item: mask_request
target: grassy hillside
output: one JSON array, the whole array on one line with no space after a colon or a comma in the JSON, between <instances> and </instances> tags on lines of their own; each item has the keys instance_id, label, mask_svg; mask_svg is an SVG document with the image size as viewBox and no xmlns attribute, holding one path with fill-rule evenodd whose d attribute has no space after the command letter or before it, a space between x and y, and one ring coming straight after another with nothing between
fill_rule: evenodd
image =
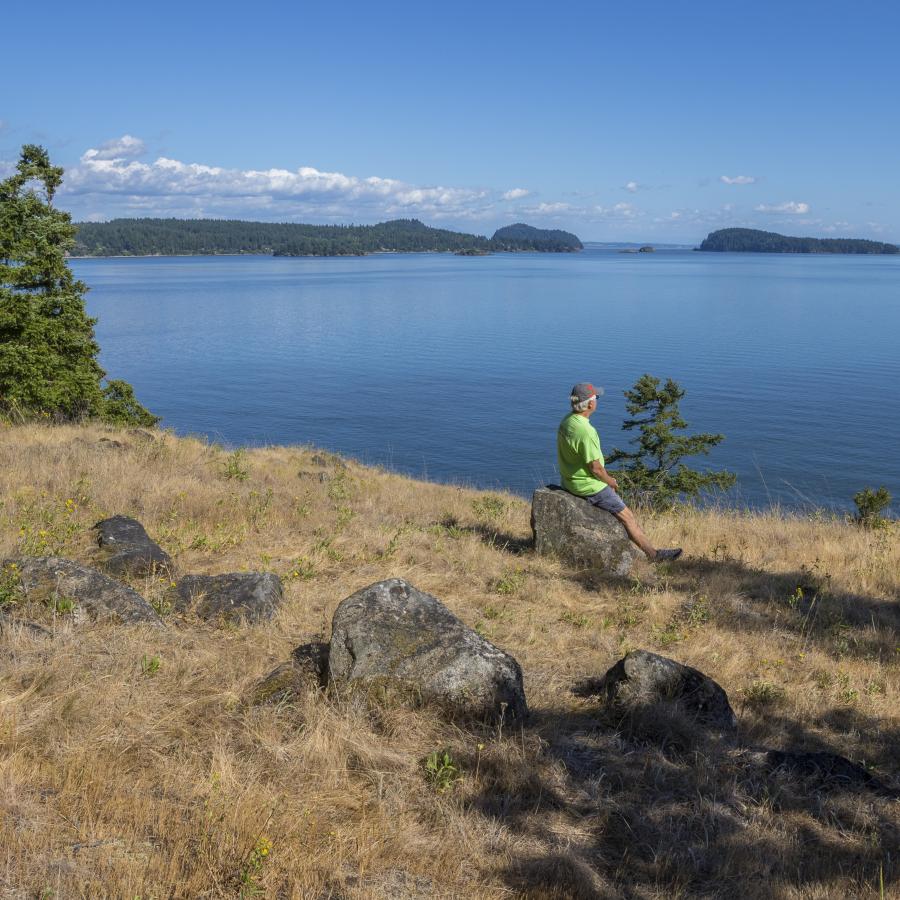
<instances>
[{"instance_id":1,"label":"grassy hillside","mask_svg":"<svg viewBox=\"0 0 900 900\"><path fill-rule=\"evenodd\" d=\"M641 897L716 896L812 898L862 896L891 896L900 875L897 802L870 794L806 789L790 782L747 775L732 754L675 735L642 741L570 689L580 679L601 674L629 648L650 648L701 669L728 690L745 744L833 750L867 766L891 784L897 778L900 551L896 532L867 532L832 519L685 510L647 520L647 530L660 544L685 546L685 561L657 569L641 562L625 583L592 579L530 552L529 504L514 497L418 482L298 448L273 448L230 454L196 440L81 427L0 427L0 555L57 553L89 564L95 555L91 525L115 512L136 516L175 558L182 573L271 569L285 579L285 606L268 625L222 628L167 614L168 629L76 626L57 616L52 640L7 626L0 646L0 897ZM255 683L308 637L328 635L331 613L344 596L390 575L402 577L435 596L521 662L532 718L524 726L474 729L443 721L437 712L312 692L295 704L257 707L247 702ZM425 776L422 761L432 751L447 749L461 778L446 770L442 790ZM133 585L158 605L168 584L143 579Z\"/></svg>"}]
</instances>

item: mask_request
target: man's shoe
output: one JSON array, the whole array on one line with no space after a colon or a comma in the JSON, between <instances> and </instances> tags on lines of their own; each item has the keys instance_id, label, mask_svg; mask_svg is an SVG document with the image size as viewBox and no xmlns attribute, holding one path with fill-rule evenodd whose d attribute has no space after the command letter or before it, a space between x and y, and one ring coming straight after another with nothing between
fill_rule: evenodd
<instances>
[{"instance_id":1,"label":"man's shoe","mask_svg":"<svg viewBox=\"0 0 900 900\"><path fill-rule=\"evenodd\" d=\"M676 548L672 549L657 549L653 562L670 561L675 560L681 556L683 551L682 548Z\"/></svg>"}]
</instances>

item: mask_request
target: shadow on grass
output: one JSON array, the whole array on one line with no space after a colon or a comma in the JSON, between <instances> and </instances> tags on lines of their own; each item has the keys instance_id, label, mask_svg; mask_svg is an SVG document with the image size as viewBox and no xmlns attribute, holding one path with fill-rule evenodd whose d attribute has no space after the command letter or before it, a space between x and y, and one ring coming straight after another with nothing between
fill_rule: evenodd
<instances>
[{"instance_id":1,"label":"shadow on grass","mask_svg":"<svg viewBox=\"0 0 900 900\"><path fill-rule=\"evenodd\" d=\"M461 535L466 534L473 535L496 550L518 556L523 555L533 550L534 544L532 537L523 538L510 534L485 523L479 523L475 525L463 525L453 517L448 517L437 523L451 534Z\"/></svg>"},{"instance_id":2,"label":"shadow on grass","mask_svg":"<svg viewBox=\"0 0 900 900\"><path fill-rule=\"evenodd\" d=\"M689 596L710 586L721 588L723 581L733 599L725 609L719 609L713 601L711 611L717 627L744 633L751 631L771 633L773 629L795 634L804 644L812 644L836 657L845 656L869 660L887 661L893 657L896 649L896 633L900 626L900 601L892 602L856 593L835 591L830 584L830 577L806 568L788 573L772 573L751 567L737 560L718 561L699 558L689 558L670 567L667 577L671 589Z\"/></svg>"},{"instance_id":3,"label":"shadow on grass","mask_svg":"<svg viewBox=\"0 0 900 900\"><path fill-rule=\"evenodd\" d=\"M822 896L877 895L880 876L888 889L900 876L896 848L900 839L900 803L864 790L851 790L834 783L812 786L752 767L738 750L703 740L668 751L615 729L598 704L596 712L537 710L519 733L522 754L460 754L463 770L479 773L467 809L494 822L517 837L520 851L503 872L508 886L522 896L572 898L705 896L774 897L805 889ZM821 739L794 728L791 749L822 748ZM861 730L876 723L857 712L850 725ZM886 734L881 759L889 759L887 742L898 737ZM844 715L845 710L831 710L826 715Z\"/></svg>"},{"instance_id":4,"label":"shadow on grass","mask_svg":"<svg viewBox=\"0 0 900 900\"><path fill-rule=\"evenodd\" d=\"M740 631L769 631L774 627L795 633L838 656L845 655L868 659L889 659L896 649L895 633L900 627L900 598L893 602L858 593L834 591L830 583L830 576L814 566L787 573L774 573L749 566L736 559L717 560L700 557L684 557L677 562L665 564L656 570L656 580L664 580L673 591L689 596L712 589L724 590L742 600L728 609L727 614L717 618L718 625ZM515 536L486 524L460 525L454 518L441 523L448 531L474 535L494 549L520 557L534 552L534 539ZM566 577L589 591L617 589L634 593L640 582L634 578L615 576L588 569L572 568Z\"/></svg>"}]
</instances>

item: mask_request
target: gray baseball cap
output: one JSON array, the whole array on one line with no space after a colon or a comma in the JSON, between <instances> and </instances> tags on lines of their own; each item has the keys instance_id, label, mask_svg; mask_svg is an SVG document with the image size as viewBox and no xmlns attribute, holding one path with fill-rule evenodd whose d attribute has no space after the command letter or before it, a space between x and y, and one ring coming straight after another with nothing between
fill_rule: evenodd
<instances>
[{"instance_id":1,"label":"gray baseball cap","mask_svg":"<svg viewBox=\"0 0 900 900\"><path fill-rule=\"evenodd\" d=\"M587 382L577 383L572 389L571 394L572 402L582 402L594 396L599 396L604 394L604 389L601 387L596 387L592 384Z\"/></svg>"}]
</instances>

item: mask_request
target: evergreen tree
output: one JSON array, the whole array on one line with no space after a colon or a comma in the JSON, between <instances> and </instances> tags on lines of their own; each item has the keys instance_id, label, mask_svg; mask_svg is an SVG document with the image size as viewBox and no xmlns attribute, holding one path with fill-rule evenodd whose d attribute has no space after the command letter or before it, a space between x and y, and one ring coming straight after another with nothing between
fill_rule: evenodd
<instances>
[{"instance_id":1,"label":"evergreen tree","mask_svg":"<svg viewBox=\"0 0 900 900\"><path fill-rule=\"evenodd\" d=\"M105 375L97 360L99 349L94 336L94 320L87 316L83 299L87 286L74 279L64 254L74 244L75 229L68 214L53 208L53 198L62 180L63 169L51 165L46 149L35 145L24 145L14 175L0 183L0 407L27 415L46 415L62 419L89 417L106 418L109 412L118 423L151 425L158 421L135 400L130 387L123 382L113 382L105 388L100 384Z\"/></svg>"},{"instance_id":2,"label":"evergreen tree","mask_svg":"<svg viewBox=\"0 0 900 900\"><path fill-rule=\"evenodd\" d=\"M607 459L607 465L622 461L626 464L615 473L623 488L637 494L642 501L658 507L669 506L681 497L694 498L703 490L714 487L726 490L735 483L736 476L728 471L702 472L690 469L682 462L683 458L700 454L706 455L725 438L722 434L676 435L689 426L679 412L679 404L686 392L673 380L669 378L661 388L659 379L645 373L625 395L629 414L634 417L622 423L625 430L639 429L639 435L630 442L636 448L631 451L614 449Z\"/></svg>"}]
</instances>

